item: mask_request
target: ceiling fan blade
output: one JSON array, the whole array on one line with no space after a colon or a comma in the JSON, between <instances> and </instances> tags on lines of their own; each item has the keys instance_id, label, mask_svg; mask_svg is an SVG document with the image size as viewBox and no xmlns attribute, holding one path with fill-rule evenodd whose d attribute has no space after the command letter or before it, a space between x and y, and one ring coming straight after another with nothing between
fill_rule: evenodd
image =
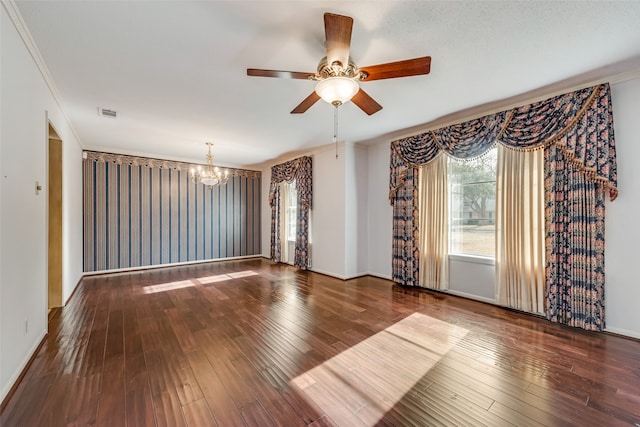
<instances>
[{"instance_id":1,"label":"ceiling fan blade","mask_svg":"<svg viewBox=\"0 0 640 427\"><path fill-rule=\"evenodd\" d=\"M383 64L359 68L359 71L366 73L368 76L361 81L367 81L403 77L428 74L430 71L431 57L429 56L418 58Z\"/></svg>"},{"instance_id":2,"label":"ceiling fan blade","mask_svg":"<svg viewBox=\"0 0 640 427\"><path fill-rule=\"evenodd\" d=\"M365 112L366 114L371 115L377 112L382 109L382 106L379 104L371 97L365 92L361 88L351 100L355 104Z\"/></svg>"},{"instance_id":3,"label":"ceiling fan blade","mask_svg":"<svg viewBox=\"0 0 640 427\"><path fill-rule=\"evenodd\" d=\"M305 112L320 99L320 96L314 91L297 106L291 111L291 114L300 114Z\"/></svg>"},{"instance_id":4,"label":"ceiling fan blade","mask_svg":"<svg viewBox=\"0 0 640 427\"><path fill-rule=\"evenodd\" d=\"M327 63L330 65L337 61L341 63L343 67L347 68L349 61L349 55L351 36L353 23L353 19L350 17L329 13L325 13L324 18L327 56Z\"/></svg>"},{"instance_id":5,"label":"ceiling fan blade","mask_svg":"<svg viewBox=\"0 0 640 427\"><path fill-rule=\"evenodd\" d=\"M273 70L257 69L250 68L246 70L248 76L271 77L281 78L298 79L302 79L306 80L315 75L315 73L298 72L288 71Z\"/></svg>"}]
</instances>

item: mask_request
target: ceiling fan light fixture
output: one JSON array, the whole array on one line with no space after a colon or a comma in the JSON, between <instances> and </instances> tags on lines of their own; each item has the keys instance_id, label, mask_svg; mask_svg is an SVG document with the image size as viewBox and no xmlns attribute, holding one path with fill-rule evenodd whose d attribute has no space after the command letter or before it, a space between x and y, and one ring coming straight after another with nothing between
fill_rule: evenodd
<instances>
[{"instance_id":1,"label":"ceiling fan light fixture","mask_svg":"<svg viewBox=\"0 0 640 427\"><path fill-rule=\"evenodd\" d=\"M326 78L320 81L316 84L315 91L325 102L335 105L340 105L351 100L360 89L358 84L354 79L340 76Z\"/></svg>"}]
</instances>

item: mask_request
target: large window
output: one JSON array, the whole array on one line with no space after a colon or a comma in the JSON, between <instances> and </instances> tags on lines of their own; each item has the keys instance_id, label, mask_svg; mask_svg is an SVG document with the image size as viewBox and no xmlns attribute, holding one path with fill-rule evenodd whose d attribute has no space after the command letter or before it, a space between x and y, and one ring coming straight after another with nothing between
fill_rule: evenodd
<instances>
[{"instance_id":1,"label":"large window","mask_svg":"<svg viewBox=\"0 0 640 427\"><path fill-rule=\"evenodd\" d=\"M449 180L449 222L449 250L451 254L495 257L495 210L497 149L493 148L480 158L473 160L458 160L450 158L448 166Z\"/></svg>"}]
</instances>

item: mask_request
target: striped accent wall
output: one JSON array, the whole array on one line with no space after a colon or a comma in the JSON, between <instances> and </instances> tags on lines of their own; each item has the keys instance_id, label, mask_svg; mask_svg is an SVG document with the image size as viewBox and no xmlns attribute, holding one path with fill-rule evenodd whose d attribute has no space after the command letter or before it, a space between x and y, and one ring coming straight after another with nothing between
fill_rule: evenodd
<instances>
[{"instance_id":1,"label":"striped accent wall","mask_svg":"<svg viewBox=\"0 0 640 427\"><path fill-rule=\"evenodd\" d=\"M210 187L192 183L189 171L194 164L96 152L85 152L86 157L83 161L84 258L83 271L88 272L126 268L261 254L260 231L260 210L261 172L229 168L229 180L225 185Z\"/></svg>"}]
</instances>

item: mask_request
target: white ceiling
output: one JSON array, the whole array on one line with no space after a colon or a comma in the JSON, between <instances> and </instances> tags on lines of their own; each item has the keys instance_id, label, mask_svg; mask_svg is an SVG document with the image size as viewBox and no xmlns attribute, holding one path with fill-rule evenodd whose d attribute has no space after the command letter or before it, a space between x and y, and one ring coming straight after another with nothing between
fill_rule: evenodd
<instances>
[{"instance_id":1,"label":"white ceiling","mask_svg":"<svg viewBox=\"0 0 640 427\"><path fill-rule=\"evenodd\" d=\"M320 101L300 116L288 113L315 88L312 81L246 77L246 67L313 72L324 53L323 13L327 11L354 17L351 54L357 65L364 66L430 55L433 63L429 75L363 83L363 88L385 108L371 117L349 102L340 108L339 139L356 142L370 142L401 134L451 113L524 93L580 75L629 72L638 66L640 55L640 1L598 2L407 1L26 1L15 2L57 86L66 112L85 149L134 154L191 161L203 161L206 141L213 141L216 163L231 166L250 166L290 153L330 143L333 133L333 107ZM98 116L97 106L118 110L117 120Z\"/></svg>"}]
</instances>

